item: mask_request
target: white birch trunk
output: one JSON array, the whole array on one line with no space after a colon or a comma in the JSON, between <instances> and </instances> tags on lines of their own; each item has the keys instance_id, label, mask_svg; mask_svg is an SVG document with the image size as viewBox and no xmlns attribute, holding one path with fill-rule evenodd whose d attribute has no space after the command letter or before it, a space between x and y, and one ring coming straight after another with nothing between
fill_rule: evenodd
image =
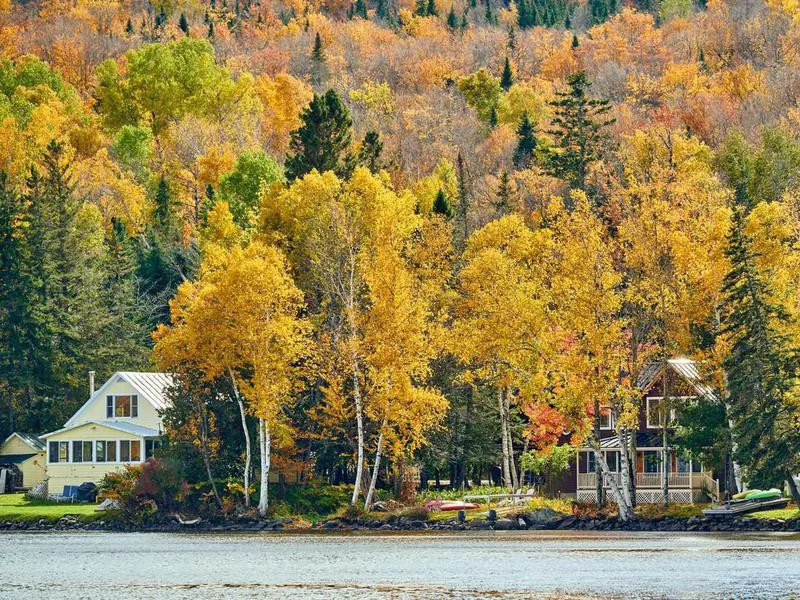
<instances>
[{"instance_id":1,"label":"white birch trunk","mask_svg":"<svg viewBox=\"0 0 800 600\"><path fill-rule=\"evenodd\" d=\"M633 511L630 505L626 503L623 491L621 489L621 485L616 482L605 459L599 449L599 445L594 447L596 458L599 462L603 476L604 482L609 489L614 500L618 507L620 520L629 521L633 515Z\"/></svg>"},{"instance_id":2,"label":"white birch trunk","mask_svg":"<svg viewBox=\"0 0 800 600\"><path fill-rule=\"evenodd\" d=\"M243 479L244 483L245 506L250 507L250 486L249 477L251 461L251 443L246 420L246 416L243 402L237 386L235 376L232 369L228 369L230 380L239 409L245 441L246 456Z\"/></svg>"},{"instance_id":3,"label":"white birch trunk","mask_svg":"<svg viewBox=\"0 0 800 600\"><path fill-rule=\"evenodd\" d=\"M271 463L271 438L268 420L259 418L259 444L261 465L260 474L260 493L259 498L258 511L261 516L265 516L268 508L268 494L269 474Z\"/></svg>"},{"instance_id":4,"label":"white birch trunk","mask_svg":"<svg viewBox=\"0 0 800 600\"><path fill-rule=\"evenodd\" d=\"M508 432L505 414L503 396L503 387L498 387L498 407L500 415L501 423L502 451L502 464L503 484L507 487L511 486L508 446Z\"/></svg>"},{"instance_id":5,"label":"white birch trunk","mask_svg":"<svg viewBox=\"0 0 800 600\"><path fill-rule=\"evenodd\" d=\"M509 463L509 468L511 476L511 484L514 491L520 489L518 473L515 460L513 446L513 436L510 424L510 407L511 389L507 385L506 390L504 408L505 420L507 432L507 436Z\"/></svg>"},{"instance_id":6,"label":"white birch trunk","mask_svg":"<svg viewBox=\"0 0 800 600\"><path fill-rule=\"evenodd\" d=\"M360 388L358 359L357 352L353 348L352 357L352 375L353 391L357 424L357 461L355 483L351 501L351 505L355 506L359 499L364 472L363 468L364 464L364 430L363 417Z\"/></svg>"},{"instance_id":7,"label":"white birch trunk","mask_svg":"<svg viewBox=\"0 0 800 600\"><path fill-rule=\"evenodd\" d=\"M384 430L388 421L388 417L384 416L377 444L376 450L375 461L373 466L373 470L368 491L365 500L365 511L370 511L376 488L382 454L384 435Z\"/></svg>"}]
</instances>

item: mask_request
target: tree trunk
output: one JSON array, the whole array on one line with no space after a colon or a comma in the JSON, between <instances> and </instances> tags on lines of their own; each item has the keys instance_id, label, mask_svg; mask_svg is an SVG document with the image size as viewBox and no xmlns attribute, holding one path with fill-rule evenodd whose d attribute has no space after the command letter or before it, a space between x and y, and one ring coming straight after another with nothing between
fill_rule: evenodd
<instances>
[{"instance_id":1,"label":"tree trunk","mask_svg":"<svg viewBox=\"0 0 800 600\"><path fill-rule=\"evenodd\" d=\"M388 421L388 417L384 416L380 431L376 449L375 462L374 461L373 471L367 495L365 499L365 511L369 511L371 507L376 488L380 465L382 453L384 437L384 430Z\"/></svg>"},{"instance_id":2,"label":"tree trunk","mask_svg":"<svg viewBox=\"0 0 800 600\"><path fill-rule=\"evenodd\" d=\"M787 482L791 496L797 508L800 509L800 493L794 480L792 473L789 471L786 472Z\"/></svg>"},{"instance_id":3,"label":"tree trunk","mask_svg":"<svg viewBox=\"0 0 800 600\"><path fill-rule=\"evenodd\" d=\"M628 434L627 430L621 431L617 430L617 439L620 450L620 475L621 479L620 484L622 497L626 506L630 507L632 512L634 504L631 494L631 490L630 481L631 477L630 460L627 448L628 442L627 438Z\"/></svg>"},{"instance_id":4,"label":"tree trunk","mask_svg":"<svg viewBox=\"0 0 800 600\"><path fill-rule=\"evenodd\" d=\"M364 459L364 432L363 415L360 388L360 377L357 353L354 346L352 352L352 374L353 392L357 424L357 461L355 481L353 493L351 500L351 505L355 506L358 501L362 486ZM354 338L351 343L355 344Z\"/></svg>"},{"instance_id":5,"label":"tree trunk","mask_svg":"<svg viewBox=\"0 0 800 600\"><path fill-rule=\"evenodd\" d=\"M633 516L633 510L629 503L625 499L621 484L618 484L611 473L607 463L600 450L599 443L593 447L596 458L601 466L601 471L603 475L605 484L609 489L614 500L618 507L619 513L619 518L624 521L630 520Z\"/></svg>"},{"instance_id":6,"label":"tree trunk","mask_svg":"<svg viewBox=\"0 0 800 600\"><path fill-rule=\"evenodd\" d=\"M222 501L218 490L213 478L208 447L208 424L207 411L202 403L198 401L197 406L197 413L199 434L204 465L206 470L208 480L219 508L222 508Z\"/></svg>"},{"instance_id":7,"label":"tree trunk","mask_svg":"<svg viewBox=\"0 0 800 600\"><path fill-rule=\"evenodd\" d=\"M268 493L271 445L271 439L268 420L259 418L259 444L261 465L260 474L260 491L258 508L258 512L262 517L266 515L268 504Z\"/></svg>"},{"instance_id":8,"label":"tree trunk","mask_svg":"<svg viewBox=\"0 0 800 600\"><path fill-rule=\"evenodd\" d=\"M250 507L250 486L249 482L251 459L251 444L249 432L247 424L245 410L243 402L237 386L235 376L231 368L227 370L230 378L230 382L240 411L241 421L245 439L246 457L244 471L244 486L245 506Z\"/></svg>"},{"instance_id":9,"label":"tree trunk","mask_svg":"<svg viewBox=\"0 0 800 600\"><path fill-rule=\"evenodd\" d=\"M665 364L663 378L663 393L661 401L662 427L662 500L665 507L669 506L669 478L671 463L668 441L669 408L668 371L668 365L666 361Z\"/></svg>"},{"instance_id":10,"label":"tree trunk","mask_svg":"<svg viewBox=\"0 0 800 600\"><path fill-rule=\"evenodd\" d=\"M596 496L597 506L601 506L605 505L604 488L601 467L598 454L601 450L595 450L595 463L596 485ZM599 398L596 397L594 401L594 413L593 434L597 443L597 448L600 448L601 431L600 424L600 405Z\"/></svg>"},{"instance_id":11,"label":"tree trunk","mask_svg":"<svg viewBox=\"0 0 800 600\"><path fill-rule=\"evenodd\" d=\"M511 476L511 481L512 489L515 491L519 489L519 482L513 446L513 434L510 423L510 411L511 389L509 385L506 388L504 408L505 412L505 419L507 431L507 435L509 462L509 469Z\"/></svg>"},{"instance_id":12,"label":"tree trunk","mask_svg":"<svg viewBox=\"0 0 800 600\"><path fill-rule=\"evenodd\" d=\"M507 487L511 486L509 455L508 452L509 445L508 440L508 431L504 407L503 392L503 387L498 387L498 407L500 415L501 423L502 461L503 485Z\"/></svg>"}]
</instances>

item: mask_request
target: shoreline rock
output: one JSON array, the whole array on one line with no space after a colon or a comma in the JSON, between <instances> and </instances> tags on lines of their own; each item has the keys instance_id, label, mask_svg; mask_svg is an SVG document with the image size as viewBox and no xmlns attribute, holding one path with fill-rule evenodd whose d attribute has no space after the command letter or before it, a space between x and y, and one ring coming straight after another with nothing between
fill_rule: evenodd
<instances>
[{"instance_id":1,"label":"shoreline rock","mask_svg":"<svg viewBox=\"0 0 800 600\"><path fill-rule=\"evenodd\" d=\"M461 523L456 518L436 521L398 516L393 516L386 520L337 518L321 522L309 527L292 527L292 518L260 520L204 521L194 525L182 525L173 519L143 524L134 524L115 519L84 522L77 516L67 515L55 522L44 519L15 521L0 520L0 531L93 531L126 532L249 532L282 531L294 532L355 531L389 532L394 531L506 531L521 530L550 531L606 531L653 532L800 532L800 519L785 520L750 517L728 520L697 516L688 518L664 517L641 519L623 522L615 517L579 517L550 511L553 514L511 514L495 520L478 519Z\"/></svg>"}]
</instances>

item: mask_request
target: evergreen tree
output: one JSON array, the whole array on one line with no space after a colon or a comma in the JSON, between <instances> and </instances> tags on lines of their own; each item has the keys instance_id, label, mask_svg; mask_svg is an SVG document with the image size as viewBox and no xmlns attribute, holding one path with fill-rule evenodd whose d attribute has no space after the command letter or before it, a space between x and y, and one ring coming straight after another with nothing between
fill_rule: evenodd
<instances>
[{"instance_id":1,"label":"evergreen tree","mask_svg":"<svg viewBox=\"0 0 800 600\"><path fill-rule=\"evenodd\" d=\"M486 0L485 17L487 23L491 24L495 24L495 17L492 10L491 0Z\"/></svg>"},{"instance_id":2,"label":"evergreen tree","mask_svg":"<svg viewBox=\"0 0 800 600\"><path fill-rule=\"evenodd\" d=\"M427 15L427 0L416 0L415 2L414 15L423 17Z\"/></svg>"},{"instance_id":3,"label":"evergreen tree","mask_svg":"<svg viewBox=\"0 0 800 600\"><path fill-rule=\"evenodd\" d=\"M125 33L128 35L132 35L134 33L134 29L130 18L128 18L127 21L125 29Z\"/></svg>"},{"instance_id":4,"label":"evergreen tree","mask_svg":"<svg viewBox=\"0 0 800 600\"><path fill-rule=\"evenodd\" d=\"M455 9L453 5L451 5L451 8L448 14L447 19L447 25L449 29L453 32L458 28L459 24L458 18L455 12Z\"/></svg>"},{"instance_id":5,"label":"evergreen tree","mask_svg":"<svg viewBox=\"0 0 800 600\"><path fill-rule=\"evenodd\" d=\"M503 70L501 77L500 83L501 87L504 91L508 91L514 83L514 79L509 59L510 58L506 57Z\"/></svg>"},{"instance_id":6,"label":"evergreen tree","mask_svg":"<svg viewBox=\"0 0 800 600\"><path fill-rule=\"evenodd\" d=\"M432 209L434 213L442 216L449 220L453 215L453 210L443 190L439 189L435 198Z\"/></svg>"},{"instance_id":7,"label":"evergreen tree","mask_svg":"<svg viewBox=\"0 0 800 600\"><path fill-rule=\"evenodd\" d=\"M510 177L508 171L504 170L501 174L496 195L496 201L494 204L500 216L506 215L512 212L513 207Z\"/></svg>"},{"instance_id":8,"label":"evergreen tree","mask_svg":"<svg viewBox=\"0 0 800 600\"><path fill-rule=\"evenodd\" d=\"M602 23L606 21L617 11L616 0L588 0L588 4L590 15L591 24L594 25Z\"/></svg>"},{"instance_id":9,"label":"evergreen tree","mask_svg":"<svg viewBox=\"0 0 800 600\"><path fill-rule=\"evenodd\" d=\"M368 131L364 136L358 156L358 163L366 167L373 173L377 173L381 169L380 158L383 148L383 144L378 133L374 131Z\"/></svg>"},{"instance_id":10,"label":"evergreen tree","mask_svg":"<svg viewBox=\"0 0 800 600\"><path fill-rule=\"evenodd\" d=\"M389 15L388 0L377 0L376 7L375 15L378 19L385 20L389 20Z\"/></svg>"},{"instance_id":11,"label":"evergreen tree","mask_svg":"<svg viewBox=\"0 0 800 600\"><path fill-rule=\"evenodd\" d=\"M509 26L508 30L507 41L507 48L512 52L516 52L518 44L517 40L516 31L513 26Z\"/></svg>"},{"instance_id":12,"label":"evergreen tree","mask_svg":"<svg viewBox=\"0 0 800 600\"><path fill-rule=\"evenodd\" d=\"M365 0L356 0L355 5L355 15L365 20L368 20L368 15L367 6Z\"/></svg>"},{"instance_id":13,"label":"evergreen tree","mask_svg":"<svg viewBox=\"0 0 800 600\"><path fill-rule=\"evenodd\" d=\"M571 17L570 19L570 14L567 14L564 22L564 26L566 30L570 30L572 28Z\"/></svg>"},{"instance_id":14,"label":"evergreen tree","mask_svg":"<svg viewBox=\"0 0 800 600\"><path fill-rule=\"evenodd\" d=\"M514 153L513 160L516 167L523 169L529 167L534 157L534 154L538 146L538 141L535 136L536 129L526 110L522 116L517 131L518 142Z\"/></svg>"},{"instance_id":15,"label":"evergreen tree","mask_svg":"<svg viewBox=\"0 0 800 600\"><path fill-rule=\"evenodd\" d=\"M167 16L165 12L163 6L158 13L155 18L154 24L156 30L162 29L167 20Z\"/></svg>"},{"instance_id":16,"label":"evergreen tree","mask_svg":"<svg viewBox=\"0 0 800 600\"><path fill-rule=\"evenodd\" d=\"M494 128L498 125L499 119L498 120L497 106L493 105L490 112L489 119L489 124L490 128Z\"/></svg>"},{"instance_id":17,"label":"evergreen tree","mask_svg":"<svg viewBox=\"0 0 800 600\"><path fill-rule=\"evenodd\" d=\"M731 351L725 361L731 418L733 422L736 459L746 468L750 485L768 487L785 478L794 498L800 507L800 498L791 476L800 469L800 432L793 423L798 416L798 410L792 399L796 396L797 379L800 374L800 356L780 327L786 325L790 317L782 307L772 302L768 282L758 269L750 241L744 231L744 209L738 206L734 214L734 221L729 237L727 254L731 267L724 284L726 318L724 328L732 343Z\"/></svg>"},{"instance_id":18,"label":"evergreen tree","mask_svg":"<svg viewBox=\"0 0 800 600\"><path fill-rule=\"evenodd\" d=\"M287 178L291 181L304 175L314 169L322 172L332 170L345 179L351 174L355 160L349 150L352 138L352 121L348 110L334 90L329 90L323 95L315 94L311 102L301 114L302 125L291 134L290 149L285 164Z\"/></svg>"},{"instance_id":19,"label":"evergreen tree","mask_svg":"<svg viewBox=\"0 0 800 600\"><path fill-rule=\"evenodd\" d=\"M549 103L555 112L551 123L557 128L549 132L553 137L557 151L552 152L549 158L549 169L552 174L568 181L574 188L585 189L589 165L599 159L606 142L604 128L613 123L614 119L606 118L611 106L607 100L590 99L586 93L591 85L585 72L581 71L570 76L567 80L569 91L557 93L558 99Z\"/></svg>"},{"instance_id":20,"label":"evergreen tree","mask_svg":"<svg viewBox=\"0 0 800 600\"><path fill-rule=\"evenodd\" d=\"M318 63L322 63L326 61L326 56L324 48L319 32L316 32L314 42L311 55L312 59L313 60Z\"/></svg>"},{"instance_id":21,"label":"evergreen tree","mask_svg":"<svg viewBox=\"0 0 800 600\"><path fill-rule=\"evenodd\" d=\"M184 13L181 13L179 20L179 27L187 36L189 33L189 26L188 21Z\"/></svg>"},{"instance_id":22,"label":"evergreen tree","mask_svg":"<svg viewBox=\"0 0 800 600\"><path fill-rule=\"evenodd\" d=\"M579 40L576 34L573 34L571 45L572 48L574 49L579 47Z\"/></svg>"},{"instance_id":23,"label":"evergreen tree","mask_svg":"<svg viewBox=\"0 0 800 600\"><path fill-rule=\"evenodd\" d=\"M212 40L215 36L215 30L214 21L210 20L208 24L208 28L207 37Z\"/></svg>"},{"instance_id":24,"label":"evergreen tree","mask_svg":"<svg viewBox=\"0 0 800 600\"><path fill-rule=\"evenodd\" d=\"M162 176L159 181L154 200L155 200L154 216L157 223L160 227L167 229L172 226L173 211L172 202L169 191L169 187L166 179Z\"/></svg>"},{"instance_id":25,"label":"evergreen tree","mask_svg":"<svg viewBox=\"0 0 800 600\"><path fill-rule=\"evenodd\" d=\"M467 30L469 26L467 15L467 9L465 8L463 13L462 14L460 25L460 28L462 32Z\"/></svg>"},{"instance_id":26,"label":"evergreen tree","mask_svg":"<svg viewBox=\"0 0 800 600\"><path fill-rule=\"evenodd\" d=\"M436 5L435 0L428 0L427 5L426 12L427 16L434 16L438 17L439 15L438 9Z\"/></svg>"}]
</instances>

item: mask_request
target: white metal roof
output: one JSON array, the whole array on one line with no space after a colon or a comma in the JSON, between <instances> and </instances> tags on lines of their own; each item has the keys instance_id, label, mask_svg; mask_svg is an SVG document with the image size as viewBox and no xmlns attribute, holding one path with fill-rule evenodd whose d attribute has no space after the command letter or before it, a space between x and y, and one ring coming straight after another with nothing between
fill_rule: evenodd
<instances>
[{"instance_id":1,"label":"white metal roof","mask_svg":"<svg viewBox=\"0 0 800 600\"><path fill-rule=\"evenodd\" d=\"M103 426L134 435L144 437L157 437L162 435L162 432L132 423L115 421L88 421L81 422L71 426L67 426L59 430L51 432L41 436L44 439L57 434L91 424Z\"/></svg>"},{"instance_id":2,"label":"white metal roof","mask_svg":"<svg viewBox=\"0 0 800 600\"><path fill-rule=\"evenodd\" d=\"M713 400L717 398L716 394L711 386L707 385L700 374L695 361L687 358L674 358L666 361L666 365L695 388L698 394ZM660 361L652 363L643 368L639 375L638 383L638 387L645 393L653 386L663 373L665 368L665 363Z\"/></svg>"},{"instance_id":3,"label":"white metal roof","mask_svg":"<svg viewBox=\"0 0 800 600\"><path fill-rule=\"evenodd\" d=\"M172 374L156 372L116 372L98 389L90 397L84 404L65 424L64 428L69 428L79 422L79 417L88 406L95 400L104 396L108 388L114 383L120 380L126 381L145 399L149 402L159 411L170 405L166 390L173 384Z\"/></svg>"}]
</instances>

